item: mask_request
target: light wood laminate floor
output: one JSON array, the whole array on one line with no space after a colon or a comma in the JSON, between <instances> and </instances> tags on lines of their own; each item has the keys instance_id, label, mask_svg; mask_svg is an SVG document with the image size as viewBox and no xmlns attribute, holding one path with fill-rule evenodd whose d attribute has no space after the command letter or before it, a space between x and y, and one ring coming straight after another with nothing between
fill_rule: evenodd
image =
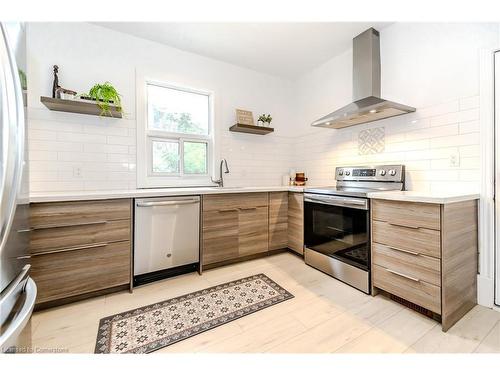
<instances>
[{"instance_id":1,"label":"light wood laminate floor","mask_svg":"<svg viewBox=\"0 0 500 375\"><path fill-rule=\"evenodd\" d=\"M194 273L143 286L135 289L133 295L125 291L34 313L32 321L33 347L41 349L62 349L71 352L93 352L98 325L100 318L257 273L264 273L293 294L295 298L257 312L157 351L154 354L177 352L267 352L280 353L303 352L377 353L386 352L412 353L425 352L500 352L500 313L477 305L447 333L443 333L439 324L382 296L370 297L304 264L302 259L288 252L273 256L207 271L201 276Z\"/></svg>"}]
</instances>

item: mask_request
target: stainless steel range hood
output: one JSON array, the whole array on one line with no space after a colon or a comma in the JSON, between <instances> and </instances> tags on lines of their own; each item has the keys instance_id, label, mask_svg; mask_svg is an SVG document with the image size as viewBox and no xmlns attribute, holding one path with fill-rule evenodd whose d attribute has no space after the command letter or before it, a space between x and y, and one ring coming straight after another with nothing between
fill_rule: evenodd
<instances>
[{"instance_id":1,"label":"stainless steel range hood","mask_svg":"<svg viewBox=\"0 0 500 375\"><path fill-rule=\"evenodd\" d=\"M311 124L313 126L338 129L354 125L361 124L409 113L415 111L415 108L380 98L381 90L380 45L379 31L370 28L353 39L353 103L343 107L319 119Z\"/></svg>"}]
</instances>

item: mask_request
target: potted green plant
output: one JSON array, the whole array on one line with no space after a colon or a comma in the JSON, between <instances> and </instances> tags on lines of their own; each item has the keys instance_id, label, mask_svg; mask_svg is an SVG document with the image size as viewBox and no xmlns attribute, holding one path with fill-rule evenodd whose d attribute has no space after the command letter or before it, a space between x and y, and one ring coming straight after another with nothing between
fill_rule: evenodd
<instances>
[{"instance_id":1,"label":"potted green plant","mask_svg":"<svg viewBox=\"0 0 500 375\"><path fill-rule=\"evenodd\" d=\"M92 87L88 93L80 96L83 99L91 100L96 101L96 103L101 109L101 116L102 116L108 113L112 117L112 113L110 109L110 105L114 105L119 113L123 113L123 109L121 105L121 96L111 83L106 82L102 84L96 84Z\"/></svg>"},{"instance_id":2,"label":"potted green plant","mask_svg":"<svg viewBox=\"0 0 500 375\"><path fill-rule=\"evenodd\" d=\"M259 125L262 126L270 126L272 119L271 115L269 114L263 114L259 116L258 121Z\"/></svg>"}]
</instances>

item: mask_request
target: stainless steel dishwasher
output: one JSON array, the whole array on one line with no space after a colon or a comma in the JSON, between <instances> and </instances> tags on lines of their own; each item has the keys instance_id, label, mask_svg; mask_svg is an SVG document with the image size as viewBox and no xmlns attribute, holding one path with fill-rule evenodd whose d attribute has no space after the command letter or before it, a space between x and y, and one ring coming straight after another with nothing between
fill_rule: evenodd
<instances>
[{"instance_id":1,"label":"stainless steel dishwasher","mask_svg":"<svg viewBox=\"0 0 500 375\"><path fill-rule=\"evenodd\" d=\"M134 216L134 285L138 285L187 272L197 271L199 264L199 253L200 245L199 241L200 223L200 196L183 196L181 197L170 197L139 199L135 199Z\"/></svg>"}]
</instances>

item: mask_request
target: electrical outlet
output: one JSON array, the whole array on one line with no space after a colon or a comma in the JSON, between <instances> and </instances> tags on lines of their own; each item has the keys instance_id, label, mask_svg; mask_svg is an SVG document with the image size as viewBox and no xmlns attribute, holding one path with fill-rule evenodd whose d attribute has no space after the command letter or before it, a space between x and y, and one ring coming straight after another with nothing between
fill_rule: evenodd
<instances>
[{"instance_id":1,"label":"electrical outlet","mask_svg":"<svg viewBox=\"0 0 500 375\"><path fill-rule=\"evenodd\" d=\"M449 155L449 166L452 167L459 167L460 165L460 158L459 151L457 150L453 150Z\"/></svg>"},{"instance_id":2,"label":"electrical outlet","mask_svg":"<svg viewBox=\"0 0 500 375\"><path fill-rule=\"evenodd\" d=\"M82 168L80 167L74 167L73 170L73 176L77 178L81 178L82 176Z\"/></svg>"}]
</instances>

